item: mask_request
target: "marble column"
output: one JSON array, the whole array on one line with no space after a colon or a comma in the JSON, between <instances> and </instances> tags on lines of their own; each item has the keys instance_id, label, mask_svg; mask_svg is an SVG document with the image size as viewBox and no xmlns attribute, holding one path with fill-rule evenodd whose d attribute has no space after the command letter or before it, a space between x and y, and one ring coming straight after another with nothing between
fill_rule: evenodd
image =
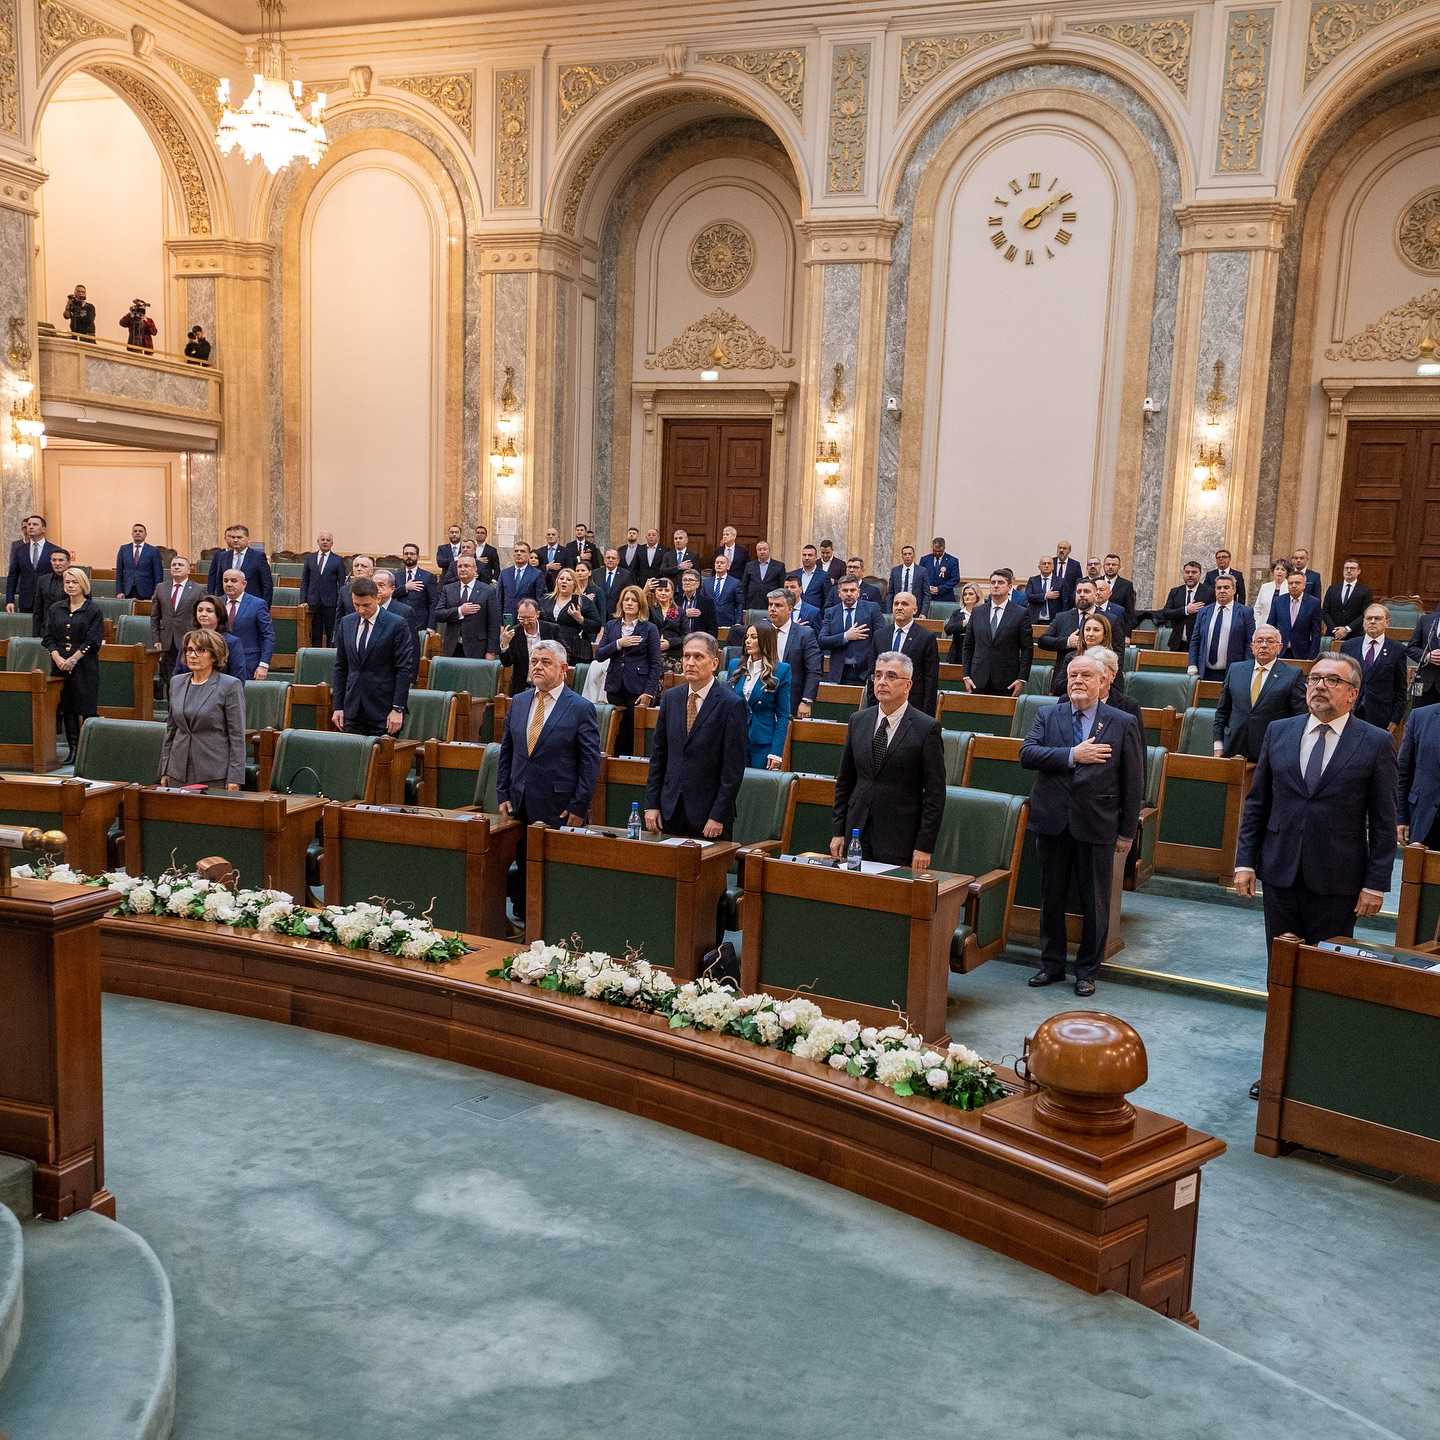
<instances>
[{"instance_id":1,"label":"marble column","mask_svg":"<svg viewBox=\"0 0 1440 1440\"><path fill-rule=\"evenodd\" d=\"M17 383L25 378L37 383L39 364L34 309L37 304L33 274L35 193L46 177L44 171L4 157L0 162L0 526L4 526L0 538L7 545L20 535L23 517L43 507L43 478L38 446L28 458L18 454L12 438L10 417L18 396ZM10 319L19 319L21 364L10 359Z\"/></svg>"}]
</instances>

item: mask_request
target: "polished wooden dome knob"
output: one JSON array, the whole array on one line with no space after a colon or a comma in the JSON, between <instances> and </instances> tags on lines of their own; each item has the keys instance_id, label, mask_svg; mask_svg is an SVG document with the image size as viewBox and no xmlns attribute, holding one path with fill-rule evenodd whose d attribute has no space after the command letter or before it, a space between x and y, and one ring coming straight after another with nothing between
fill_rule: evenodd
<instances>
[{"instance_id":1,"label":"polished wooden dome knob","mask_svg":"<svg viewBox=\"0 0 1440 1440\"><path fill-rule=\"evenodd\" d=\"M1088 1134L1111 1134L1129 1131L1135 1119L1135 1109L1124 1097L1147 1082L1148 1064L1144 1043L1133 1027L1120 1018L1098 1011L1062 1012L1044 1021L1037 1029L1026 1052L1029 1076L1044 1088L1035 1105L1036 1117L1057 1128Z\"/></svg>"}]
</instances>

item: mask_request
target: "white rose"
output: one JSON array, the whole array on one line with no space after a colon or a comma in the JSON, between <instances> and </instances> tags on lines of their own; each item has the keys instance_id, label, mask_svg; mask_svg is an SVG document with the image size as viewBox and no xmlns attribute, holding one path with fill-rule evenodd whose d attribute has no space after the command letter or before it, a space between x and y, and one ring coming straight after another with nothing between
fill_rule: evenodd
<instances>
[{"instance_id":1,"label":"white rose","mask_svg":"<svg viewBox=\"0 0 1440 1440\"><path fill-rule=\"evenodd\" d=\"M833 1069L838 1070L842 1070L846 1069L849 1063L848 1057L839 1053L830 1055L828 1062L829 1066Z\"/></svg>"},{"instance_id":2,"label":"white rose","mask_svg":"<svg viewBox=\"0 0 1440 1440\"><path fill-rule=\"evenodd\" d=\"M877 1044L879 1032L875 1027L864 1027L859 1034L859 1038L863 1046L867 1048L872 1048Z\"/></svg>"},{"instance_id":3,"label":"white rose","mask_svg":"<svg viewBox=\"0 0 1440 1440\"><path fill-rule=\"evenodd\" d=\"M305 927L308 932L312 934L317 933L321 928L322 921L320 916L315 915L306 916L305 923Z\"/></svg>"},{"instance_id":4,"label":"white rose","mask_svg":"<svg viewBox=\"0 0 1440 1440\"><path fill-rule=\"evenodd\" d=\"M778 1019L782 1027L787 1029L794 1028L797 1022L798 1018L796 1011L792 1008L787 1007L778 1011Z\"/></svg>"},{"instance_id":5,"label":"white rose","mask_svg":"<svg viewBox=\"0 0 1440 1440\"><path fill-rule=\"evenodd\" d=\"M925 1069L929 1070L940 1066L944 1063L942 1057L933 1050L926 1050L922 1056L920 1062Z\"/></svg>"},{"instance_id":6,"label":"white rose","mask_svg":"<svg viewBox=\"0 0 1440 1440\"><path fill-rule=\"evenodd\" d=\"M925 1077L926 1081L933 1089L942 1090L948 1088L950 1081L949 1072L942 1067L928 1069Z\"/></svg>"},{"instance_id":7,"label":"white rose","mask_svg":"<svg viewBox=\"0 0 1440 1440\"><path fill-rule=\"evenodd\" d=\"M625 978L621 987L624 994L628 997L633 997L638 994L642 986L642 982L640 978L632 975Z\"/></svg>"},{"instance_id":8,"label":"white rose","mask_svg":"<svg viewBox=\"0 0 1440 1440\"><path fill-rule=\"evenodd\" d=\"M130 907L136 914L147 914L152 912L154 908L155 894L148 887L137 886L129 892L128 901Z\"/></svg>"},{"instance_id":9,"label":"white rose","mask_svg":"<svg viewBox=\"0 0 1440 1440\"><path fill-rule=\"evenodd\" d=\"M232 925L238 917L238 911L230 904L223 904L216 909L211 918L221 924Z\"/></svg>"},{"instance_id":10,"label":"white rose","mask_svg":"<svg viewBox=\"0 0 1440 1440\"><path fill-rule=\"evenodd\" d=\"M983 1058L977 1052L962 1044L952 1044L948 1047L947 1054L949 1059L958 1066L965 1067L983 1065Z\"/></svg>"}]
</instances>

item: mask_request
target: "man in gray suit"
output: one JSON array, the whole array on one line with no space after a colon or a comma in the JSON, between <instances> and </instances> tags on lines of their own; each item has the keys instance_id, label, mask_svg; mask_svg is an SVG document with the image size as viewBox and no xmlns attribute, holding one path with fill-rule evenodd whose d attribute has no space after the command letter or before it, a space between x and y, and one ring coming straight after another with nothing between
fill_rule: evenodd
<instances>
[{"instance_id":1,"label":"man in gray suit","mask_svg":"<svg viewBox=\"0 0 1440 1440\"><path fill-rule=\"evenodd\" d=\"M1278 628L1266 624L1257 626L1251 642L1253 659L1229 666L1213 721L1213 752L1216 757L1242 755L1253 765L1259 760L1266 730L1273 721L1307 713L1304 672L1279 660L1282 642Z\"/></svg>"},{"instance_id":2,"label":"man in gray suit","mask_svg":"<svg viewBox=\"0 0 1440 1440\"><path fill-rule=\"evenodd\" d=\"M167 685L179 662L179 648L188 632L195 627L195 606L205 593L203 586L190 579L191 561L179 553L171 561L169 581L157 587L152 598L151 623L151 650L160 654L160 682Z\"/></svg>"}]
</instances>

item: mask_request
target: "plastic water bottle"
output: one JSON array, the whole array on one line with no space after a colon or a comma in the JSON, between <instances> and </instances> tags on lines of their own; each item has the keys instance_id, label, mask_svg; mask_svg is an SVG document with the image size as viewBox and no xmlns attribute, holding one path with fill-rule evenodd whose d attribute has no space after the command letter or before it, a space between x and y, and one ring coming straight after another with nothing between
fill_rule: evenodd
<instances>
[{"instance_id":1,"label":"plastic water bottle","mask_svg":"<svg viewBox=\"0 0 1440 1440\"><path fill-rule=\"evenodd\" d=\"M855 827L852 831L845 858L845 869L853 871L860 871L862 867L862 855L859 829Z\"/></svg>"},{"instance_id":2,"label":"plastic water bottle","mask_svg":"<svg viewBox=\"0 0 1440 1440\"><path fill-rule=\"evenodd\" d=\"M642 825L638 801L632 801L626 828L627 839L636 840L641 839Z\"/></svg>"}]
</instances>

